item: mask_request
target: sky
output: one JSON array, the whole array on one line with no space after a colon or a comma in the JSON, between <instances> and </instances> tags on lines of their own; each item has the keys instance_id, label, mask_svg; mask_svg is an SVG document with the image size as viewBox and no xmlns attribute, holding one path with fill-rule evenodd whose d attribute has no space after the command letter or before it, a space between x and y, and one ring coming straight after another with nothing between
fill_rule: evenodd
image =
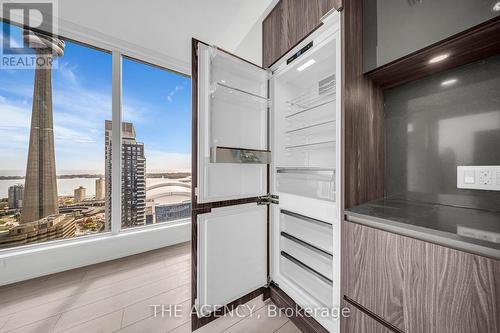
<instances>
[{"instance_id":1,"label":"sky","mask_svg":"<svg viewBox=\"0 0 500 333\"><path fill-rule=\"evenodd\" d=\"M104 121L111 118L111 54L71 42L66 41L65 52L52 72L52 99L53 105L56 166L58 174L75 172L104 173ZM144 142L146 158L146 168L148 172L190 169L191 139L191 78L129 59L124 57L122 69L122 86L123 120L134 123L138 142ZM32 105L34 69L0 69L0 175L24 175L28 151L29 133ZM12 26L12 36L20 36L20 29ZM2 40L4 36L6 22L2 23Z\"/></svg>"}]
</instances>

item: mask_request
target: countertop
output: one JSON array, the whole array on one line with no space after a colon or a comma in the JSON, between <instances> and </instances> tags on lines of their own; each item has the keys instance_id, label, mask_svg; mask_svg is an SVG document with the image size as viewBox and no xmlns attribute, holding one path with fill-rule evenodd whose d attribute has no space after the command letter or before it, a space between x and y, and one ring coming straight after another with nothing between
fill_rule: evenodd
<instances>
[{"instance_id":1,"label":"countertop","mask_svg":"<svg viewBox=\"0 0 500 333\"><path fill-rule=\"evenodd\" d=\"M500 212L493 212L475 209L395 200L384 199L370 202L345 210L348 220L358 223L415 238L500 260Z\"/></svg>"}]
</instances>

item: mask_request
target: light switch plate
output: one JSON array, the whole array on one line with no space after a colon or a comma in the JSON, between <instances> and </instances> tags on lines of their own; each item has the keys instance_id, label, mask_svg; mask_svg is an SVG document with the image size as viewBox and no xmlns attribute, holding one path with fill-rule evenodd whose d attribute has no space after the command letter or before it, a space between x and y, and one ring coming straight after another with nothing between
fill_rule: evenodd
<instances>
[{"instance_id":1,"label":"light switch plate","mask_svg":"<svg viewBox=\"0 0 500 333\"><path fill-rule=\"evenodd\" d=\"M500 191L500 166L457 166L457 188L468 189L488 190L495 191Z\"/></svg>"}]
</instances>

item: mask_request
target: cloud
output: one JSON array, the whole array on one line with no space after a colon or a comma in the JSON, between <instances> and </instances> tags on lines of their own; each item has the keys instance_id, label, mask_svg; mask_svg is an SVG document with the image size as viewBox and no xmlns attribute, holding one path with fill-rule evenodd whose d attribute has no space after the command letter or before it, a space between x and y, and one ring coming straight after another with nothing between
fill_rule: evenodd
<instances>
[{"instance_id":1,"label":"cloud","mask_svg":"<svg viewBox=\"0 0 500 333\"><path fill-rule=\"evenodd\" d=\"M76 68L77 70L77 66L72 66L67 62L59 61L59 66L57 70L58 70L60 74L67 83L70 83L76 85L77 83L77 79L75 73Z\"/></svg>"},{"instance_id":2,"label":"cloud","mask_svg":"<svg viewBox=\"0 0 500 333\"><path fill-rule=\"evenodd\" d=\"M169 92L167 96L167 100L172 103L174 95L185 87L181 86L183 85L176 85L174 89Z\"/></svg>"}]
</instances>

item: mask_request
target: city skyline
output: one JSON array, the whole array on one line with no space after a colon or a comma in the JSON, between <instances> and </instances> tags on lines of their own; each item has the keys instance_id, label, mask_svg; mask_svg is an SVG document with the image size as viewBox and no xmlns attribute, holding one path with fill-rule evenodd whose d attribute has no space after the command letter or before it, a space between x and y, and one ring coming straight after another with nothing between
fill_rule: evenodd
<instances>
[{"instance_id":1,"label":"city skyline","mask_svg":"<svg viewBox=\"0 0 500 333\"><path fill-rule=\"evenodd\" d=\"M111 55L70 42L67 42L65 54L59 61L58 68L53 70L53 96L54 126L57 174L66 174L75 171L83 171L91 173L104 173L105 165L103 155L104 145L102 121L111 118ZM190 78L152 67L124 58L123 65L123 121L133 122L139 135L147 146L148 172L175 170L188 170L190 166L190 119L191 115L190 100ZM0 118L5 119L0 126L0 138L4 143L0 148L0 154L5 157L0 169L0 175L16 175L21 176L25 173L33 86L34 70L0 70ZM127 77L136 77L140 79L128 80Z\"/></svg>"}]
</instances>

